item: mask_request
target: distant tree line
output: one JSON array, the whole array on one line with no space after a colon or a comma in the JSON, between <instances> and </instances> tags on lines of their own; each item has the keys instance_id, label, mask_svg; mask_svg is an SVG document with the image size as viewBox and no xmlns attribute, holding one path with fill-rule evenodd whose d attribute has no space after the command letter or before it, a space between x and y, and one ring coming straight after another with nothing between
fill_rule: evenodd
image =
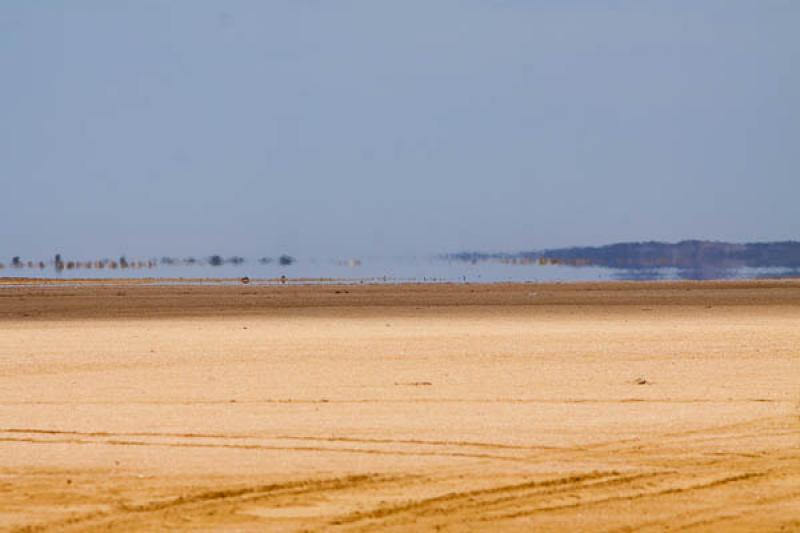
<instances>
[{"instance_id":1,"label":"distant tree line","mask_svg":"<svg viewBox=\"0 0 800 533\"><path fill-rule=\"evenodd\" d=\"M579 247L545 251L543 257L563 260L584 259L595 265L617 268L635 268L668 267L691 269L710 267L725 268L752 267L756 268L771 267L800 268L800 242L791 241L741 244L711 241L688 240L675 243L652 242L629 243L620 243L597 247Z\"/></svg>"},{"instance_id":2,"label":"distant tree line","mask_svg":"<svg viewBox=\"0 0 800 533\"><path fill-rule=\"evenodd\" d=\"M711 267L724 269L746 267L761 268L765 267L800 268L800 241L785 241L741 244L715 241L687 240L676 243L650 242L626 242L594 247L575 247L513 253L460 252L442 256L445 260L471 262L494 261L508 263L529 263L574 265L578 266L591 265L622 269L632 269L670 267L682 269L699 269Z\"/></svg>"},{"instance_id":3,"label":"distant tree line","mask_svg":"<svg viewBox=\"0 0 800 533\"><path fill-rule=\"evenodd\" d=\"M200 265L221 266L226 264L239 266L246 262L245 258L238 256L224 257L218 254L212 255L204 259L200 259L193 257L180 258L165 256L158 259L136 260L130 260L124 255L116 259L78 260L64 259L61 254L55 254L52 260L47 262L41 261L26 260L19 256L13 256L7 266L16 269L44 269L51 265L57 271L80 269L141 269L154 268L160 265L171 266L187 266ZM285 254L277 257L277 263L281 266L288 266L297 262L294 257ZM266 265L275 262L271 257L262 257L257 260L259 264ZM0 269L6 269L6 264L0 261Z\"/></svg>"}]
</instances>

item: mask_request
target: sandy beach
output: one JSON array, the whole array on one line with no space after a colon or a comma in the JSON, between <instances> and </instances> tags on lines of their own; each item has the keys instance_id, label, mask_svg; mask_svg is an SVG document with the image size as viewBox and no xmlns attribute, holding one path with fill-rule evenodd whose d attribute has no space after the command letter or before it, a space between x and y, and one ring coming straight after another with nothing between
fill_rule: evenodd
<instances>
[{"instance_id":1,"label":"sandy beach","mask_svg":"<svg viewBox=\"0 0 800 533\"><path fill-rule=\"evenodd\" d=\"M660 531L670 528L703 531L800 531L800 281L533 284L325 285L154 284L145 282L48 282L8 279L0 282L0 529L12 531L181 530L273 531L464 530L497 531Z\"/></svg>"}]
</instances>

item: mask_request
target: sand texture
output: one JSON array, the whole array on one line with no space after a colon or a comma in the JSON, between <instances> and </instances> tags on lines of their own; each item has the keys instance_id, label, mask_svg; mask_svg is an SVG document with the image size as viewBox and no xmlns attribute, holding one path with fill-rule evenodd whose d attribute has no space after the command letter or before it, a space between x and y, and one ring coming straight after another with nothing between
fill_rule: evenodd
<instances>
[{"instance_id":1,"label":"sand texture","mask_svg":"<svg viewBox=\"0 0 800 533\"><path fill-rule=\"evenodd\" d=\"M489 285L157 286L140 283L42 283L0 282L0 530L53 531L137 530L314 531L422 530L485 531L660 531L677 528L693 531L800 531L800 285L799 281Z\"/></svg>"}]
</instances>

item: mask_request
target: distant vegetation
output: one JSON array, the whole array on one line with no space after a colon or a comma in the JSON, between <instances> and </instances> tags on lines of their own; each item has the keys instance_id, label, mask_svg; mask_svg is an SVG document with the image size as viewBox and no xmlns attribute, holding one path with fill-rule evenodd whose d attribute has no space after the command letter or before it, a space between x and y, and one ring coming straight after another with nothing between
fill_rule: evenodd
<instances>
[{"instance_id":1,"label":"distant vegetation","mask_svg":"<svg viewBox=\"0 0 800 533\"><path fill-rule=\"evenodd\" d=\"M463 252L444 256L447 260L472 262L491 261L511 263L559 264L577 266L599 266L620 269L635 269L669 267L684 269L697 269L712 268L729 269L745 267L769 267L800 268L800 242L792 241L738 244L714 241L687 240L676 243L651 242L629 242L596 247L575 247L514 253L501 253Z\"/></svg>"},{"instance_id":2,"label":"distant vegetation","mask_svg":"<svg viewBox=\"0 0 800 533\"><path fill-rule=\"evenodd\" d=\"M578 247L546 251L543 256L564 261L589 260L591 264L616 268L672 267L681 268L699 268L710 266L725 268L754 267L778 267L795 268L800 267L800 242L790 241L779 242L738 244L722 242L691 240L673 244L657 242L631 243L622 243L599 247Z\"/></svg>"},{"instance_id":3,"label":"distant vegetation","mask_svg":"<svg viewBox=\"0 0 800 533\"><path fill-rule=\"evenodd\" d=\"M19 256L13 256L8 263L8 268L19 269L38 269L42 270L51 267L58 272L66 270L89 269L151 269L161 266L212 266L216 267L228 264L236 266L242 265L246 262L245 258L238 256L233 256L226 258L217 254L209 256L205 259L192 257L181 258L164 256L159 259L135 260L122 256L117 259L76 260L66 259L60 254L56 254L51 261L39 261L27 260ZM289 266L297 262L294 257L287 255L281 255L278 260L278 264L282 266ZM263 257L257 261L262 265L273 264L273 258ZM6 263L0 262L0 270L7 268Z\"/></svg>"},{"instance_id":4,"label":"distant vegetation","mask_svg":"<svg viewBox=\"0 0 800 533\"><path fill-rule=\"evenodd\" d=\"M704 278L715 270L733 270L745 267L756 268L773 267L800 271L800 241L748 243L739 244L715 241L687 240L676 243L650 242L628 242L592 247L575 247L516 252L512 253L465 252L446 254L438 258L445 260L470 263L491 262L510 264L523 264L585 266L603 267L630 271L633 277L648 269L675 268L691 277ZM163 266L206 266L219 267L225 265L239 266L248 263L244 257L215 254L204 258L163 256L159 259L130 259L124 255L114 259L78 260L66 258L56 253L51 260L44 261L12 256L7 264L0 261L0 269L10 268L15 270L52 268L57 272L82 269L152 269ZM292 256L283 254L276 257L263 256L255 261L262 266L275 264L281 267L290 267L298 261ZM336 263L341 266L358 267L362 263L357 258Z\"/></svg>"}]
</instances>

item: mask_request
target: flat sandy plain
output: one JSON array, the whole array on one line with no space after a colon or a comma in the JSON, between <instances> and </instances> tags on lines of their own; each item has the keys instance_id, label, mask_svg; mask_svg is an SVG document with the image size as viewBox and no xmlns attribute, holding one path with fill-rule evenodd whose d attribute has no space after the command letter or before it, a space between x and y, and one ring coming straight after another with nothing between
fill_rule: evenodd
<instances>
[{"instance_id":1,"label":"flat sandy plain","mask_svg":"<svg viewBox=\"0 0 800 533\"><path fill-rule=\"evenodd\" d=\"M660 531L670 529L733 531L800 531L800 281L669 283L258 286L232 285L154 286L136 282L33 283L7 280L0 284L0 529L37 531L164 530L290 531L309 530Z\"/></svg>"}]
</instances>

